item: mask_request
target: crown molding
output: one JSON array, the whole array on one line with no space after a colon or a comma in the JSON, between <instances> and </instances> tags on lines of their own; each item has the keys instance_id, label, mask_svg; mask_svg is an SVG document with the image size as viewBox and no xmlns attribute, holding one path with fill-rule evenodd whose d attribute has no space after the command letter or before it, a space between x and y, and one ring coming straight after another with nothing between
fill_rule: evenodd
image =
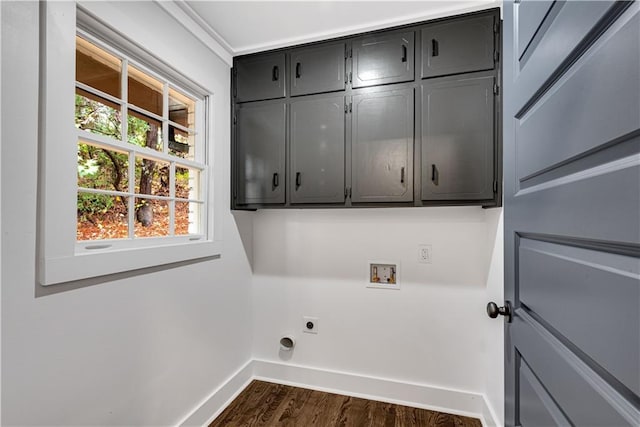
<instances>
[{"instance_id":1,"label":"crown molding","mask_svg":"<svg viewBox=\"0 0 640 427\"><path fill-rule=\"evenodd\" d=\"M281 39L269 42L242 46L234 48L213 28L184 0L153 0L164 10L215 54L228 64L232 66L234 56L291 46L345 36L434 19L497 7L502 8L502 0L477 0L474 5L462 8L453 6L433 12L408 15L357 25L347 26L337 29L313 33L308 35Z\"/></svg>"},{"instance_id":2,"label":"crown molding","mask_svg":"<svg viewBox=\"0 0 640 427\"><path fill-rule=\"evenodd\" d=\"M230 45L212 28L187 4L181 0L154 0L163 10L171 16L188 31L228 65L232 66L234 52Z\"/></svg>"},{"instance_id":3,"label":"crown molding","mask_svg":"<svg viewBox=\"0 0 640 427\"><path fill-rule=\"evenodd\" d=\"M389 19L381 20L359 25L346 26L342 28L319 32L299 37L285 38L270 42L241 46L234 49L230 47L234 55L241 55L319 41L377 30L434 19L499 7L502 9L502 0L479 0L472 6L461 8L456 6L441 9L435 12L413 14Z\"/></svg>"}]
</instances>

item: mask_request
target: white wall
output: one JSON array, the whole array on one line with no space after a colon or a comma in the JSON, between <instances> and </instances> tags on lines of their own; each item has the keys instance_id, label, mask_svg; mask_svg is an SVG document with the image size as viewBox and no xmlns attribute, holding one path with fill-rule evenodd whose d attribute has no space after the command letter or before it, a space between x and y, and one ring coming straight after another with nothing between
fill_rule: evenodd
<instances>
[{"instance_id":1,"label":"white wall","mask_svg":"<svg viewBox=\"0 0 640 427\"><path fill-rule=\"evenodd\" d=\"M504 318L500 316L496 319L491 319L485 316L487 356L485 372L485 395L490 408L493 412L491 416L504 426ZM486 302L493 301L501 306L504 299L504 238L503 209L493 209L487 211L488 234L486 238L491 247L491 259L486 284Z\"/></svg>"},{"instance_id":2,"label":"white wall","mask_svg":"<svg viewBox=\"0 0 640 427\"><path fill-rule=\"evenodd\" d=\"M273 361L283 361L278 350L278 340L282 333L293 332L298 340L295 350L284 362L471 392L486 393L488 356L496 351L486 349L498 339L488 339L489 330L494 329L485 312L488 278L492 287L497 286L501 273L498 260L501 256L496 239L501 243L498 221L501 209L485 210L478 207L387 209L257 211L254 218L254 270L253 293L254 331L253 357ZM401 291L365 288L368 259L400 261ZM318 335L302 334L302 315L316 316L320 318ZM433 264L418 264L418 244L433 244Z\"/></svg>"},{"instance_id":3,"label":"white wall","mask_svg":"<svg viewBox=\"0 0 640 427\"><path fill-rule=\"evenodd\" d=\"M237 214L237 222L227 209L223 210L224 251L222 258L138 275L122 275L93 286L37 297L35 275L36 233L38 104L38 4L33 2L2 2L2 178L2 425L164 425L177 423L249 359L251 350L250 289L251 270L240 236L247 215ZM97 16L182 70L196 81L214 92L215 142L216 146L220 201L227 207L229 166L229 68L152 2L119 3L90 2L85 5ZM68 25L74 26L73 16Z\"/></svg>"},{"instance_id":4,"label":"white wall","mask_svg":"<svg viewBox=\"0 0 640 427\"><path fill-rule=\"evenodd\" d=\"M502 376L502 336L502 322L488 320L484 310L487 300L502 300L502 256L501 209L485 210L476 207L328 210L266 210L253 213L228 213L229 163L229 68L152 2L86 2L85 7L153 52L184 69L196 81L214 92L218 181L216 187L223 205L224 252L220 259L137 275L124 275L93 286L35 298L37 168L38 9L35 3L2 3L2 150L0 158L2 253L2 424L43 424L157 425L177 423L251 357L485 394L498 418L502 417ZM368 259L401 261L401 291L364 288ZM277 350L280 335L292 331L299 341L295 350L285 361ZM319 335L301 334L303 314L320 317ZM433 265L417 264L417 244L433 244Z\"/></svg>"}]
</instances>

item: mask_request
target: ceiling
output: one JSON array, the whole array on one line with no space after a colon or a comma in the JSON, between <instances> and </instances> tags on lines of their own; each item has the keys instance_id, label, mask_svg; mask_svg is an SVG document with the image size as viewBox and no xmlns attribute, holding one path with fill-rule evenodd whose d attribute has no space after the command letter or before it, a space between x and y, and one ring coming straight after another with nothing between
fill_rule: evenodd
<instances>
[{"instance_id":1,"label":"ceiling","mask_svg":"<svg viewBox=\"0 0 640 427\"><path fill-rule=\"evenodd\" d=\"M398 25L470 11L501 6L501 0L449 0L427 1L188 1L179 2L181 8L186 12L217 41L233 55L248 53L377 29L388 26Z\"/></svg>"}]
</instances>

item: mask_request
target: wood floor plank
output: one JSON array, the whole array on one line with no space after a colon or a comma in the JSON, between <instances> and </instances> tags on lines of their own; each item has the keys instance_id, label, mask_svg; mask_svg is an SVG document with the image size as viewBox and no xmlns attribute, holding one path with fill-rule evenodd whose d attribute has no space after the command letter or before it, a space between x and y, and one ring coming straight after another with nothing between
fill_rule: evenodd
<instances>
[{"instance_id":1,"label":"wood floor plank","mask_svg":"<svg viewBox=\"0 0 640 427\"><path fill-rule=\"evenodd\" d=\"M382 402L374 402L369 413L369 427L396 427L396 408L399 406L391 404Z\"/></svg>"},{"instance_id":2,"label":"wood floor plank","mask_svg":"<svg viewBox=\"0 0 640 427\"><path fill-rule=\"evenodd\" d=\"M210 427L332 427L416 427L420 426L437 427L481 427L481 423L477 419L359 398L258 381L253 381L210 425Z\"/></svg>"},{"instance_id":3,"label":"wood floor plank","mask_svg":"<svg viewBox=\"0 0 640 427\"><path fill-rule=\"evenodd\" d=\"M292 387L290 392L287 397L287 400L284 405L281 405L281 410L274 415L273 419L277 421L278 425L289 427L295 427L296 420L299 418L301 411L303 411L313 391L308 389L294 388Z\"/></svg>"}]
</instances>

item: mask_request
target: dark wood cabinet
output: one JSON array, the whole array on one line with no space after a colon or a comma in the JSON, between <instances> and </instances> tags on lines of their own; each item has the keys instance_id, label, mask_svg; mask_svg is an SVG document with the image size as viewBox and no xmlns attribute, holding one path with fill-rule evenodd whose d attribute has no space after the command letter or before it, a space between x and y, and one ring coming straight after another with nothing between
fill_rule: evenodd
<instances>
[{"instance_id":1,"label":"dark wood cabinet","mask_svg":"<svg viewBox=\"0 0 640 427\"><path fill-rule=\"evenodd\" d=\"M286 104L282 102L275 103L253 103L239 105L236 114L237 125L236 130L236 204L280 204L285 202L285 158Z\"/></svg>"},{"instance_id":2,"label":"dark wood cabinet","mask_svg":"<svg viewBox=\"0 0 640 427\"><path fill-rule=\"evenodd\" d=\"M294 96L336 91L345 90L345 43L332 44L315 46L293 50L290 55L291 95Z\"/></svg>"},{"instance_id":3,"label":"dark wood cabinet","mask_svg":"<svg viewBox=\"0 0 640 427\"><path fill-rule=\"evenodd\" d=\"M377 34L361 37L353 41L352 48L353 65L352 78L353 88L357 88L378 85L414 81L414 31L409 32Z\"/></svg>"},{"instance_id":4,"label":"dark wood cabinet","mask_svg":"<svg viewBox=\"0 0 640 427\"><path fill-rule=\"evenodd\" d=\"M493 91L495 80L493 74L484 72L429 80L425 80L422 85L422 200L491 200L494 195L494 97Z\"/></svg>"},{"instance_id":5,"label":"dark wood cabinet","mask_svg":"<svg viewBox=\"0 0 640 427\"><path fill-rule=\"evenodd\" d=\"M353 96L352 121L352 192L351 199L353 203L374 202L408 202L413 200L413 131L414 127L413 118L414 97L413 88L402 89L357 95Z\"/></svg>"},{"instance_id":6,"label":"dark wood cabinet","mask_svg":"<svg viewBox=\"0 0 640 427\"><path fill-rule=\"evenodd\" d=\"M434 23L424 26L421 31L422 51L422 70L421 77L426 78L492 69L498 58L494 58L494 51L497 55L494 42L494 24L499 17L493 15L481 15Z\"/></svg>"},{"instance_id":7,"label":"dark wood cabinet","mask_svg":"<svg viewBox=\"0 0 640 427\"><path fill-rule=\"evenodd\" d=\"M442 19L234 58L232 110L234 114L232 131L233 209L462 205L501 206L501 146L499 128L501 107L500 84L500 14L498 8Z\"/></svg>"},{"instance_id":8,"label":"dark wood cabinet","mask_svg":"<svg viewBox=\"0 0 640 427\"><path fill-rule=\"evenodd\" d=\"M291 104L291 164L289 178L290 197L291 203L341 203L345 201L344 186L345 130L344 96L340 95L308 97L293 100Z\"/></svg>"},{"instance_id":9,"label":"dark wood cabinet","mask_svg":"<svg viewBox=\"0 0 640 427\"><path fill-rule=\"evenodd\" d=\"M258 55L245 57L237 60L234 67L235 81L235 101L239 103L242 102L273 99L285 97L286 93L285 53L273 53L275 54Z\"/></svg>"}]
</instances>

